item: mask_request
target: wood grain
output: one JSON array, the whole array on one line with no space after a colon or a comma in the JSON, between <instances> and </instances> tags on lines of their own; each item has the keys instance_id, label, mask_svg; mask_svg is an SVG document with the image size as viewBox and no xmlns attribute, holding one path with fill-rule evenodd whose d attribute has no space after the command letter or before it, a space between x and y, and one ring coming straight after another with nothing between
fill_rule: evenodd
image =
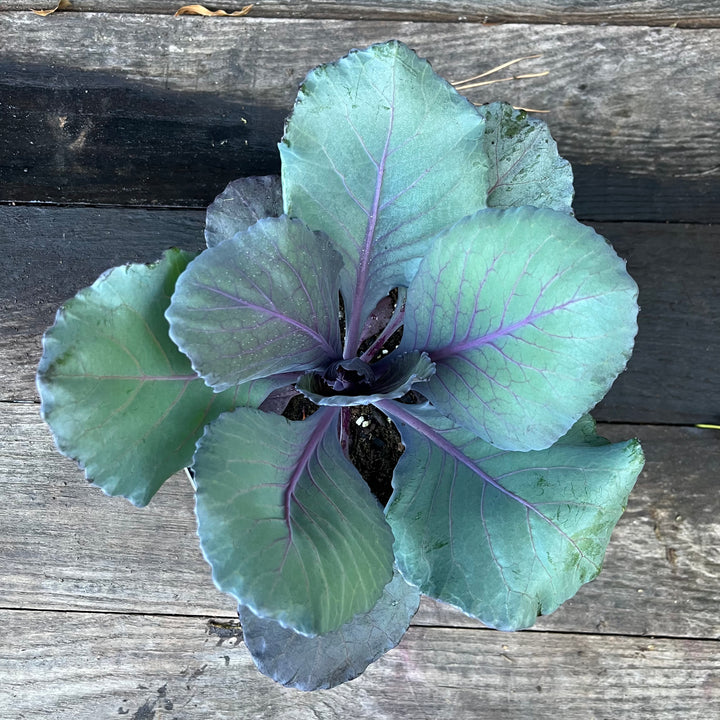
<instances>
[{"instance_id":1,"label":"wood grain","mask_svg":"<svg viewBox=\"0 0 720 720\"><path fill-rule=\"evenodd\" d=\"M327 691L303 693L280 687L257 672L237 630L223 628L201 618L167 618L76 613L0 611L0 672L3 678L0 712L5 720L67 717L80 720L125 716L138 720L214 720L248 718L283 720L331 720L348 717L382 720L478 720L555 719L560 711L568 720L616 718L659 720L708 720L720 709L720 661L718 641L653 639L535 633L508 634L444 628L411 628L397 649L384 656L355 681Z\"/></svg>"},{"instance_id":2,"label":"wood grain","mask_svg":"<svg viewBox=\"0 0 720 720\"><path fill-rule=\"evenodd\" d=\"M106 498L99 489L89 488L74 463L58 455L34 404L1 403L0 445L3 457L0 479L6 509L0 519L3 552L0 556L0 607L233 617L235 613L234 601L214 588L195 536L192 489L182 474L172 477L146 509L137 509L121 498ZM720 461L720 432L688 428L606 425L600 431L618 441L638 434L647 455L647 467L630 499L628 510L614 533L602 574L553 615L538 621L538 628L555 631L686 637L720 638L720 619L717 614L720 568L720 534L714 488L716 469ZM480 625L445 605L425 602L415 624L471 627Z\"/></svg>"},{"instance_id":3,"label":"wood grain","mask_svg":"<svg viewBox=\"0 0 720 720\"><path fill-rule=\"evenodd\" d=\"M570 2L566 0L516 0L504 3L475 0L411 0L312 0L255 0L252 11L252 17L363 19L399 19L421 21L495 23L499 22L617 24L649 25L689 27L720 27L720 13L714 0L691 0L680 5L669 0L611 0L600 4L593 0ZM73 0L72 12L95 12L173 14L181 4L174 0L114 0L110 5L104 0ZM31 0L5 0L3 7L8 10L28 10L39 5ZM235 10L246 3L235 0L219 0L210 4L213 9Z\"/></svg>"},{"instance_id":4,"label":"wood grain","mask_svg":"<svg viewBox=\"0 0 720 720\"><path fill-rule=\"evenodd\" d=\"M720 62L720 30L684 30L673 28L458 24L375 21L243 19L237 22L125 14L61 13L45 19L26 13L0 13L0 90L4 99L0 111L0 171L3 177L0 200L204 206L227 181L240 176L278 171L276 145L300 80L312 66L344 55L350 49L397 36L431 59L438 73L457 80L521 55L542 53L544 57L517 67L523 71L551 70L545 78L507 83L473 91L474 102L504 99L525 107L551 109L547 119L564 155L574 163L578 188L577 215L588 219L713 221L719 218L720 156L716 141L716 68Z\"/></svg>"},{"instance_id":5,"label":"wood grain","mask_svg":"<svg viewBox=\"0 0 720 720\"><path fill-rule=\"evenodd\" d=\"M622 374L595 414L601 419L615 422L718 423L720 412L716 399L720 394L720 384L714 358L720 357L720 230L718 226L666 225L651 223L594 223L596 227L628 261L629 270L640 286L640 329L635 351L627 371ZM105 269L121 263L155 261L167 247L202 248L203 211L29 207L0 207L0 271L5 279L0 291L0 400L35 400L34 372L41 353L40 336L51 323L60 304L94 281Z\"/></svg>"}]
</instances>

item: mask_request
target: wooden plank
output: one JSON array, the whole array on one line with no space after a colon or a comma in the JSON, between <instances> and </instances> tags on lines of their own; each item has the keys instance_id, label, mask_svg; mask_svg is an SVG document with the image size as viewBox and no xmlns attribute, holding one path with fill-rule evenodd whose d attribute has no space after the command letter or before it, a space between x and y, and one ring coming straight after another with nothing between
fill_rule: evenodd
<instances>
[{"instance_id":1,"label":"wooden plank","mask_svg":"<svg viewBox=\"0 0 720 720\"><path fill-rule=\"evenodd\" d=\"M640 286L640 329L635 352L629 366L596 412L599 419L617 422L711 423L720 420L716 399L720 391L720 383L714 361L720 354L720 228L713 226L637 223L594 224L614 245ZM40 336L52 322L57 307L109 267L123 263L153 261L169 246L201 249L204 213L197 211L154 211L80 208L0 207L0 271L5 279L0 296L0 398L6 400L37 400L33 377L41 353Z\"/></svg>"},{"instance_id":2,"label":"wooden plank","mask_svg":"<svg viewBox=\"0 0 720 720\"><path fill-rule=\"evenodd\" d=\"M474 0L349 0L256 0L253 4L252 17L355 19L396 19L420 21L492 23L508 22L582 24L622 24L689 27L719 27L720 13L714 0L691 0L680 5L669 0L611 0L600 5L594 0L571 2L567 0L516 0L504 3ZM73 0L72 12L95 12L172 14L182 5L176 0L114 0L110 5L104 0ZM37 7L38 3L28 0L5 0L3 7L7 10L27 10ZM222 9L231 12L239 9L244 3L237 0L219 0L209 5L214 9Z\"/></svg>"},{"instance_id":3,"label":"wooden plank","mask_svg":"<svg viewBox=\"0 0 720 720\"><path fill-rule=\"evenodd\" d=\"M61 13L49 20L25 13L0 13L0 92L4 98L0 110L0 172L3 178L0 200L205 206L219 187L238 176L278 171L276 145L300 80L311 66L342 56L348 49L397 36L414 47L445 76L456 80L522 55L543 52L544 58L518 66L524 71L550 69L548 77L499 85L473 91L474 102L504 99L525 107L551 109L547 118L563 154L576 165L579 216L590 219L708 222L719 219L720 157L715 139L717 123L713 100L717 93L715 68L720 64L720 29L686 31L672 28L517 25L252 19L230 22L142 15Z\"/></svg>"},{"instance_id":4,"label":"wooden plank","mask_svg":"<svg viewBox=\"0 0 720 720\"><path fill-rule=\"evenodd\" d=\"M0 536L4 539L0 560L0 607L168 614L235 616L234 601L214 588L196 540L192 490L182 475L170 479L147 508L138 510L122 499L105 497L99 490L88 487L74 464L55 453L48 431L39 419L36 405L0 403L2 463L0 477L6 511L0 517ZM646 448L647 466L611 542L603 573L555 614L539 621L538 628L559 631L720 638L720 619L717 614L717 592L720 575L720 527L714 502L716 469L720 461L720 432L690 428L604 425L600 430L618 440L638 435ZM456 610L427 601L414 622L426 625L479 626Z\"/></svg>"},{"instance_id":5,"label":"wooden plank","mask_svg":"<svg viewBox=\"0 0 720 720\"><path fill-rule=\"evenodd\" d=\"M290 720L327 720L346 717L392 720L405 717L420 720L502 720L567 718L632 718L636 720L707 720L720 710L720 650L718 641L652 639L535 633L511 634L442 628L412 628L399 645L353 682L319 693L302 693L280 687L257 672L241 639L241 630L226 630L198 618L172 618L74 613L0 611L0 668L3 678L0 712L5 719L70 717L79 720L125 716L140 720L218 720L242 717Z\"/></svg>"}]
</instances>

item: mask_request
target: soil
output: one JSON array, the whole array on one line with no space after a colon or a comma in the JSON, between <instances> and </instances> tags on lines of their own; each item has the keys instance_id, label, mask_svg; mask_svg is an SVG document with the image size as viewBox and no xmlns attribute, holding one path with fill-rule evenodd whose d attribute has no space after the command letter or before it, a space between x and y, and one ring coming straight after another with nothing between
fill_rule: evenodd
<instances>
[{"instance_id":1,"label":"soil","mask_svg":"<svg viewBox=\"0 0 720 720\"><path fill-rule=\"evenodd\" d=\"M379 502L385 506L392 492L391 482L394 468L403 451L403 446L398 431L385 415L371 405L350 407L349 457ZM317 406L302 395L297 395L291 399L283 415L290 420L302 420L317 411Z\"/></svg>"}]
</instances>

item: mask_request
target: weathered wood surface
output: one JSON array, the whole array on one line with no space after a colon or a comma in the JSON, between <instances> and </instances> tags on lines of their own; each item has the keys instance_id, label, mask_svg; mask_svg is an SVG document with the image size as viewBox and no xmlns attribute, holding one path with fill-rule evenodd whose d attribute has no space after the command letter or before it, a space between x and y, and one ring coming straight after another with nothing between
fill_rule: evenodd
<instances>
[{"instance_id":1,"label":"weathered wood surface","mask_svg":"<svg viewBox=\"0 0 720 720\"><path fill-rule=\"evenodd\" d=\"M613 243L641 288L639 330L636 349L629 366L595 414L601 419L619 422L709 423L720 421L720 381L714 360L720 356L720 230L718 226L642 223L595 223L595 227ZM0 271L5 279L0 291L0 400L37 400L33 377L41 353L40 336L53 321L57 306L94 281L105 269L125 262L155 261L166 248L202 249L203 211L149 211L130 209L0 207Z\"/></svg>"},{"instance_id":2,"label":"weathered wood surface","mask_svg":"<svg viewBox=\"0 0 720 720\"><path fill-rule=\"evenodd\" d=\"M0 673L3 678L0 712L3 718L96 720L121 716L139 720L216 720L244 718L282 720L332 720L349 717L379 720L515 720L519 718L589 720L612 718L659 720L710 720L720 711L720 659L717 642L534 633L506 634L445 628L412 628L399 645L356 680L331 690L306 695L280 687L256 673L238 630L226 629L200 619L0 610Z\"/></svg>"},{"instance_id":3,"label":"weathered wood surface","mask_svg":"<svg viewBox=\"0 0 720 720\"><path fill-rule=\"evenodd\" d=\"M252 11L252 17L376 19L395 19L450 22L496 23L501 22L587 24L620 24L691 27L720 27L720 11L714 0L691 0L680 3L669 0L611 0L601 3L596 0L582 0L576 3L565 0L514 0L510 2L487 2L480 0L370 0L254 0ZM74 0L71 11L150 13L172 14L184 3L172 0ZM5 0L2 7L9 10L27 10L41 6L51 7L54 2L38 3L33 0ZM236 0L219 0L208 5L213 9L223 9L229 12L235 11L247 3Z\"/></svg>"},{"instance_id":4,"label":"weathered wood surface","mask_svg":"<svg viewBox=\"0 0 720 720\"><path fill-rule=\"evenodd\" d=\"M233 621L234 603L214 588L196 540L192 492L183 475L173 477L143 511L88 487L76 465L58 455L38 415L32 376L40 351L39 338L60 303L112 264L155 259L166 246L201 247L202 211L27 207L0 207L0 482L5 503L0 522L0 715L5 720L124 717L140 720L251 718L524 718L705 720L720 716L720 534L716 480L720 457L720 431L683 427L603 425L600 432L615 440L639 435L649 460L610 545L602 575L531 632L504 634L488 631L451 608L425 600L402 644L356 681L332 691L306 695L282 689L255 672ZM519 56L542 52L545 57L519 66L518 72L550 69L548 77L491 86L471 97L477 102L501 99L553 111L545 117L576 172L576 212L611 239L641 286L640 334L632 363L596 414L605 420L678 424L720 420L715 360L720 354L720 240L716 223L720 222L720 152L717 145L717 78L720 8L715 0L530 1L258 0L249 18L238 19L172 18L170 0L75 0L73 10L42 19L26 11L28 0L5 0L0 9L0 203L67 203L200 208L235 177L278 171L276 144L300 79L310 67L370 43L396 36L412 45L446 77L458 79ZM236 10L242 4L221 0L210 6Z\"/></svg>"},{"instance_id":5,"label":"weathered wood surface","mask_svg":"<svg viewBox=\"0 0 720 720\"><path fill-rule=\"evenodd\" d=\"M146 509L135 508L122 498L106 498L99 489L88 487L75 464L57 455L46 427L40 422L37 405L1 403L0 444L4 451L0 477L5 505L13 511L0 516L3 551L0 555L0 607L233 617L236 609L231 599L214 588L196 539L191 486L181 474L171 479ZM690 428L603 425L600 431L618 441L638 434L649 461L614 535L600 576L554 614L538 621L539 629L567 632L708 638L720 638L720 615L716 612L720 588L720 530L715 499L716 469L720 464L720 432ZM416 624L451 626L480 626L448 606L427 602L415 620Z\"/></svg>"},{"instance_id":6,"label":"weathered wood surface","mask_svg":"<svg viewBox=\"0 0 720 720\"><path fill-rule=\"evenodd\" d=\"M311 66L342 56L349 49L397 36L428 57L441 75L457 80L521 55L543 53L543 58L520 65L518 71L551 70L547 77L492 86L472 92L473 101L505 99L519 106L552 110L546 117L562 151L575 165L578 217L599 220L663 220L707 222L720 220L720 154L717 143L717 68L720 63L720 31L670 28L422 23L388 21L296 20L245 18L238 22L130 14L60 13L50 18L15 12L0 14L0 126L0 201L32 201L204 206L230 178L278 171L276 145L299 82Z\"/></svg>"}]
</instances>

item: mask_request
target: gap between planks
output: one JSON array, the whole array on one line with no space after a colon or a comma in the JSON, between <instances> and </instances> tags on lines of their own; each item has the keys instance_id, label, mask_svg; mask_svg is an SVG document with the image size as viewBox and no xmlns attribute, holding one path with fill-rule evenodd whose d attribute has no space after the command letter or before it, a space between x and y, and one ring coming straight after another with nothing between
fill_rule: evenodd
<instances>
[{"instance_id":1,"label":"gap between planks","mask_svg":"<svg viewBox=\"0 0 720 720\"><path fill-rule=\"evenodd\" d=\"M66 202L45 200L38 201L30 200L16 200L0 199L0 208L43 208L65 210L78 209L121 211L135 211L194 212L205 213L208 205L156 204L101 203L97 202L71 201ZM659 229L669 226L684 226L713 227L719 223L714 221L704 220L659 219L635 220L611 219L595 220L591 217L583 217L575 213L577 219L585 224L601 223L605 226L621 225L633 222L640 222L644 225L657 225Z\"/></svg>"},{"instance_id":2,"label":"gap between planks","mask_svg":"<svg viewBox=\"0 0 720 720\"><path fill-rule=\"evenodd\" d=\"M36 607L10 607L0 606L0 613L7 612L73 615L107 617L137 617L151 619L204 620L208 626L227 623L229 621L237 623L237 628L241 633L241 625L236 614L217 614L169 613L133 611L122 611L48 608ZM702 636L663 634L640 634L629 632L593 632L580 629L568 630L553 628L541 628L535 626L511 632L515 634L520 633L532 633L559 636L603 638L632 638L640 640L664 640L671 641L678 640L720 643L720 638L715 638ZM438 630L497 633L501 632L469 617L466 624L416 622L414 618L408 627L430 628ZM435 603L432 599L422 596L421 603Z\"/></svg>"}]
</instances>

